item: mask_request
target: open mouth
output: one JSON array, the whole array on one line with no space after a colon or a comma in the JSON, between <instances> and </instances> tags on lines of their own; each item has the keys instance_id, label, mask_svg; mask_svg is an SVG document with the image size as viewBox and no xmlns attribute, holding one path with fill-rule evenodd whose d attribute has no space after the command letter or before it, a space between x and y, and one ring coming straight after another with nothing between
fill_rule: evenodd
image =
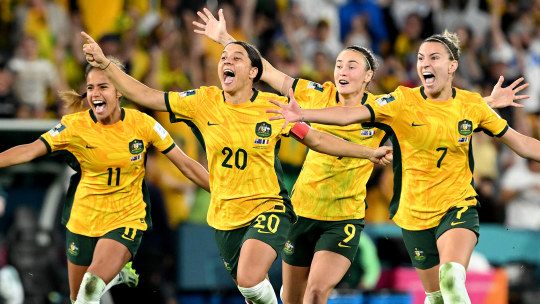
<instances>
[{"instance_id":1,"label":"open mouth","mask_svg":"<svg viewBox=\"0 0 540 304\"><path fill-rule=\"evenodd\" d=\"M344 85L350 84L349 83L349 82L345 80L339 80L339 84Z\"/></svg>"},{"instance_id":2,"label":"open mouth","mask_svg":"<svg viewBox=\"0 0 540 304\"><path fill-rule=\"evenodd\" d=\"M429 72L424 72L423 74L424 80L426 85L431 85L435 82L435 78L434 74L433 74Z\"/></svg>"},{"instance_id":3,"label":"open mouth","mask_svg":"<svg viewBox=\"0 0 540 304\"><path fill-rule=\"evenodd\" d=\"M224 77L223 78L224 84L230 84L234 81L235 75L235 73L233 71L229 69L225 69L223 73L224 73Z\"/></svg>"},{"instance_id":4,"label":"open mouth","mask_svg":"<svg viewBox=\"0 0 540 304\"><path fill-rule=\"evenodd\" d=\"M98 114L101 114L105 112L106 107L106 103L103 101L94 101L93 104L94 108L94 112Z\"/></svg>"}]
</instances>

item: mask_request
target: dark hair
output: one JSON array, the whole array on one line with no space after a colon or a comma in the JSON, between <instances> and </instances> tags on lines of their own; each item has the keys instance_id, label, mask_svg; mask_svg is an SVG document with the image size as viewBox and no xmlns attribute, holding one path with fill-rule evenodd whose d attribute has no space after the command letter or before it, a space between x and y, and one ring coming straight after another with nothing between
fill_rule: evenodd
<instances>
[{"instance_id":1,"label":"dark hair","mask_svg":"<svg viewBox=\"0 0 540 304\"><path fill-rule=\"evenodd\" d=\"M442 44L446 46L446 48L450 55L450 59L458 61L460 57L459 39L456 33L451 33L446 30L441 34L435 34L425 39L424 42L437 42Z\"/></svg>"},{"instance_id":2,"label":"dark hair","mask_svg":"<svg viewBox=\"0 0 540 304\"><path fill-rule=\"evenodd\" d=\"M344 50L352 50L361 53L364 57L367 63L366 67L366 71L371 70L375 73L379 66L377 61L373 52L366 48L361 46L356 45L352 45L345 48Z\"/></svg>"},{"instance_id":3,"label":"dark hair","mask_svg":"<svg viewBox=\"0 0 540 304\"><path fill-rule=\"evenodd\" d=\"M257 68L258 70L257 74L253 81L253 83L255 83L260 80L261 77L263 72L262 56L256 47L248 43L240 41L235 41L228 43L231 44L237 44L243 47L246 51L251 62L251 66Z\"/></svg>"}]
</instances>

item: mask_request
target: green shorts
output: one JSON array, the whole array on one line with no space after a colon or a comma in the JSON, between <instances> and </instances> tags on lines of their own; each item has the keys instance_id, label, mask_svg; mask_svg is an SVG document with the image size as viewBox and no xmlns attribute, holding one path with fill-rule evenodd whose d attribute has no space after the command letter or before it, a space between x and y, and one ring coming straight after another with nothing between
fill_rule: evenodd
<instances>
[{"instance_id":1,"label":"green shorts","mask_svg":"<svg viewBox=\"0 0 540 304\"><path fill-rule=\"evenodd\" d=\"M257 239L269 245L275 250L278 255L285 243L288 231L291 225L291 215L287 213L267 212L261 214L254 219L249 226L244 227L233 230L219 230L215 229L215 237L218 248L225 267L234 280L237 276L237 269L242 245L248 239Z\"/></svg>"},{"instance_id":2,"label":"green shorts","mask_svg":"<svg viewBox=\"0 0 540 304\"><path fill-rule=\"evenodd\" d=\"M141 243L144 231L125 227L127 228L119 228L108 232L104 235L99 237L90 237L73 233L66 228L66 254L70 262L76 265L85 266L89 266L92 261L95 247L99 239L105 238L106 239L112 239L117 241L126 246L131 253L133 260Z\"/></svg>"},{"instance_id":3,"label":"green shorts","mask_svg":"<svg viewBox=\"0 0 540 304\"><path fill-rule=\"evenodd\" d=\"M479 220L477 206L469 206L467 207L452 207L443 217L439 225L430 229L424 230L414 231L402 229L402 234L404 242L411 260L414 267L425 270L440 264L438 248L436 243L438 238L445 232L451 229L458 228L465 228L474 232L479 238Z\"/></svg>"},{"instance_id":4,"label":"green shorts","mask_svg":"<svg viewBox=\"0 0 540 304\"><path fill-rule=\"evenodd\" d=\"M288 235L288 239L282 252L282 258L284 262L292 266L305 267L310 266L315 252L325 250L337 253L349 259L352 263L358 249L360 238L360 234L364 227L364 219L358 219L338 221L325 221L315 220L303 217L299 217L298 221L292 225Z\"/></svg>"}]
</instances>

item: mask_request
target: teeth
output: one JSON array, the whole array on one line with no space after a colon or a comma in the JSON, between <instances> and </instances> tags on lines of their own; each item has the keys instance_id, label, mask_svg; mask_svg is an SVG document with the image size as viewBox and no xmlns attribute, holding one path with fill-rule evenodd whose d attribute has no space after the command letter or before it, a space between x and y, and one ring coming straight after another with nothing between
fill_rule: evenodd
<instances>
[{"instance_id":1,"label":"teeth","mask_svg":"<svg viewBox=\"0 0 540 304\"><path fill-rule=\"evenodd\" d=\"M339 83L342 84L347 84L350 83L344 80L340 80Z\"/></svg>"}]
</instances>

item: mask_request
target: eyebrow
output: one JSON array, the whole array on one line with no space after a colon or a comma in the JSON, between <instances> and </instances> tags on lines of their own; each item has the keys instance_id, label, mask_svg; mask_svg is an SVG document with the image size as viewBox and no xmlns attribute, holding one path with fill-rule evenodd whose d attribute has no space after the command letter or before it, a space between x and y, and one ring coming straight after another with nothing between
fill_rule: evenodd
<instances>
[{"instance_id":1,"label":"eyebrow","mask_svg":"<svg viewBox=\"0 0 540 304\"><path fill-rule=\"evenodd\" d=\"M355 63L359 64L359 62L355 60L350 60L346 62L349 63ZM345 61L341 60L337 60L336 62L344 63L343 62Z\"/></svg>"},{"instance_id":2,"label":"eyebrow","mask_svg":"<svg viewBox=\"0 0 540 304\"><path fill-rule=\"evenodd\" d=\"M245 55L240 51L234 51L231 53L236 54ZM228 52L224 50L222 53L222 54L227 53L228 53Z\"/></svg>"},{"instance_id":3,"label":"eyebrow","mask_svg":"<svg viewBox=\"0 0 540 304\"><path fill-rule=\"evenodd\" d=\"M109 83L107 82L103 83L101 83L95 84L95 85L96 86L107 85L109 85ZM87 84L87 88L89 86L95 86L93 84Z\"/></svg>"},{"instance_id":4,"label":"eyebrow","mask_svg":"<svg viewBox=\"0 0 540 304\"><path fill-rule=\"evenodd\" d=\"M435 55L440 55L442 54L438 52L434 52L427 55L430 55L428 56ZM418 52L418 55L426 56L420 52Z\"/></svg>"}]
</instances>

